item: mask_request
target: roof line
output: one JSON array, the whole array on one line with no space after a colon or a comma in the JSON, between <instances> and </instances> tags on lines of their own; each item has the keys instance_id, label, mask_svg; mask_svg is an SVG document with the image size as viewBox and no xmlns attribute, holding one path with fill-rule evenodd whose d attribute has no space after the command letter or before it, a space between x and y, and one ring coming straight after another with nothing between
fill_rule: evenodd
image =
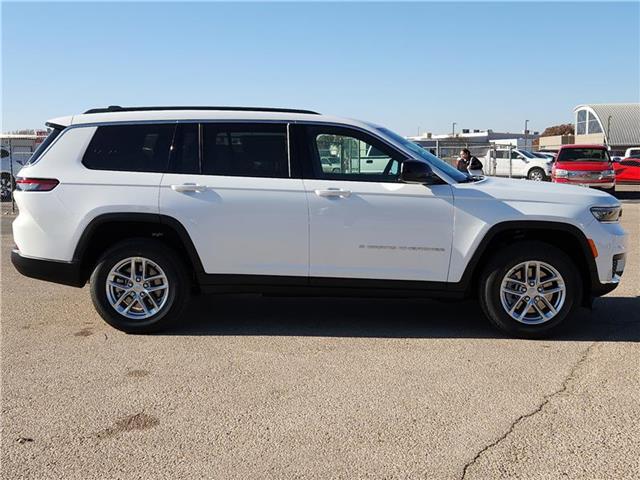
<instances>
[{"instance_id":1,"label":"roof line","mask_svg":"<svg viewBox=\"0 0 640 480\"><path fill-rule=\"evenodd\" d=\"M218 106L156 106L134 107L124 107L113 105L105 108L93 108L84 112L84 114L119 112L152 111L161 111L166 110L172 111L179 110L195 110L228 111L242 111L265 112L292 113L320 115L314 111L298 109L259 107Z\"/></svg>"}]
</instances>

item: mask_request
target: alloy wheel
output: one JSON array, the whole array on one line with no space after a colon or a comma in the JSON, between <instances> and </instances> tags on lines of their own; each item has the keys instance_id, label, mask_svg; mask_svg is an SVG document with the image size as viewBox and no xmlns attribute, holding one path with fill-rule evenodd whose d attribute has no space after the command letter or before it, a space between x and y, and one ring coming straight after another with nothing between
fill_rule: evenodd
<instances>
[{"instance_id":1,"label":"alloy wheel","mask_svg":"<svg viewBox=\"0 0 640 480\"><path fill-rule=\"evenodd\" d=\"M160 266L145 257L129 257L119 262L110 270L106 280L106 293L109 304L120 314L130 319L137 320L145 320L155 315L165 307L169 294L169 284L167 276Z\"/></svg>"},{"instance_id":2,"label":"alloy wheel","mask_svg":"<svg viewBox=\"0 0 640 480\"><path fill-rule=\"evenodd\" d=\"M500 295L502 305L504 309L514 320L527 325L535 325L547 322L554 318L563 307L566 297L566 286L564 280L560 274L553 266L541 261L527 261L519 264L508 271L501 282Z\"/></svg>"}]
</instances>

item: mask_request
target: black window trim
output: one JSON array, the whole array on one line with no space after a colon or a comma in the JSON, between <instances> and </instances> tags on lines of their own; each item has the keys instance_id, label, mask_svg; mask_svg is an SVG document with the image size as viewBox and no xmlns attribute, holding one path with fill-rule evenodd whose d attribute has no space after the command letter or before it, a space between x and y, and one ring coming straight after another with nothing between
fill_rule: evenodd
<instances>
[{"instance_id":1,"label":"black window trim","mask_svg":"<svg viewBox=\"0 0 640 480\"><path fill-rule=\"evenodd\" d=\"M400 183L399 179L399 175L391 179L384 179L381 175L375 174L344 174L346 175L328 177L322 175L317 148L311 131L319 129L323 130L323 133L342 135L346 134L361 140L378 149L397 161L401 164L411 157L406 154L384 139L365 129L350 125L333 123L313 122L300 122L297 124L306 126L304 135L306 146L307 155L305 155L307 162L310 163L304 171L304 178L317 180L350 181L376 183Z\"/></svg>"}]
</instances>

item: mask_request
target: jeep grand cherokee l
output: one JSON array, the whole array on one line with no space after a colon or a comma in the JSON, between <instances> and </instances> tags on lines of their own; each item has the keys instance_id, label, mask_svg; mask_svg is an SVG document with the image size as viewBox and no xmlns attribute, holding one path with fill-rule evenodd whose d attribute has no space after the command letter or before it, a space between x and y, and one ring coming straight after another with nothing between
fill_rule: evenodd
<instances>
[{"instance_id":1,"label":"jeep grand cherokee l","mask_svg":"<svg viewBox=\"0 0 640 480\"><path fill-rule=\"evenodd\" d=\"M216 107L109 107L49 121L53 139L20 171L15 198L20 212L12 227L16 246L11 261L26 276L82 287L89 281L92 300L99 314L115 328L134 333L157 331L180 319L191 292L241 292L288 295L333 295L462 298L477 295L488 320L507 333L523 337L540 337L553 331L579 306L615 288L624 269L626 236L619 222L622 207L614 197L600 191L555 184L471 176L461 173L425 150L385 128L370 123L336 118L299 110Z\"/></svg>"}]
</instances>

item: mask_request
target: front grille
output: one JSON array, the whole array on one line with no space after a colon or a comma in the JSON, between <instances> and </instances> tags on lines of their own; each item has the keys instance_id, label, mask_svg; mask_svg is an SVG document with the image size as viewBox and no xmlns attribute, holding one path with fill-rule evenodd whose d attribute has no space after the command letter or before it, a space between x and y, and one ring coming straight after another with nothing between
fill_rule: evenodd
<instances>
[{"instance_id":1,"label":"front grille","mask_svg":"<svg viewBox=\"0 0 640 480\"><path fill-rule=\"evenodd\" d=\"M603 176L603 171L568 171L568 177L573 180L588 181L595 181L602 180L606 178L611 178Z\"/></svg>"}]
</instances>

